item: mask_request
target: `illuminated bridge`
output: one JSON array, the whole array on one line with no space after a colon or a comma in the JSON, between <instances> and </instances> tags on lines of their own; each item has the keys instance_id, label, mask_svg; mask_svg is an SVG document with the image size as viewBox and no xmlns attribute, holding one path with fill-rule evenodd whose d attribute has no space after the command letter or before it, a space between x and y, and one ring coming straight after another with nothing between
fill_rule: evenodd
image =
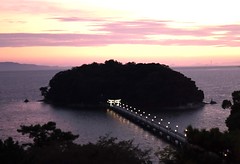
<instances>
[{"instance_id":1,"label":"illuminated bridge","mask_svg":"<svg viewBox=\"0 0 240 164\"><path fill-rule=\"evenodd\" d=\"M150 114L140 110L138 110L135 108L126 104L121 104L121 99L116 99L118 100L109 100L107 101L109 105L110 109L126 118L145 129L152 132L156 136L161 138L170 143L180 147L185 144L187 143L186 136L186 134L184 135L178 131L178 125L176 125L173 129L170 125L170 122L163 121L162 117L161 119L157 118L157 116L153 116ZM165 124L163 123L166 122Z\"/></svg>"}]
</instances>

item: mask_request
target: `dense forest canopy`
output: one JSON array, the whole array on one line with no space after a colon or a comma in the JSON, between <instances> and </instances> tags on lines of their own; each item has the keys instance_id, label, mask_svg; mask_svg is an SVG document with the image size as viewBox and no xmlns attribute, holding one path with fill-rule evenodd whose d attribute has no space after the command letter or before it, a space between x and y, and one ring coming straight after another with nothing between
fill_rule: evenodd
<instances>
[{"instance_id":1,"label":"dense forest canopy","mask_svg":"<svg viewBox=\"0 0 240 164\"><path fill-rule=\"evenodd\" d=\"M101 102L105 102L109 99L122 99L123 102L128 103L136 107L147 108L173 107L182 105L186 105L190 103L199 103L203 101L204 95L202 91L197 88L194 81L180 73L175 71L168 67L169 66L153 63L145 64L141 63L137 64L132 62L125 64L123 64L113 60L108 60L104 64L94 63L87 65L86 64L79 67L75 67L70 70L63 71L58 73L50 80L49 87L42 87L41 90L44 97L45 101L52 103L65 105L76 104L84 106L93 105L97 105Z\"/></svg>"}]
</instances>

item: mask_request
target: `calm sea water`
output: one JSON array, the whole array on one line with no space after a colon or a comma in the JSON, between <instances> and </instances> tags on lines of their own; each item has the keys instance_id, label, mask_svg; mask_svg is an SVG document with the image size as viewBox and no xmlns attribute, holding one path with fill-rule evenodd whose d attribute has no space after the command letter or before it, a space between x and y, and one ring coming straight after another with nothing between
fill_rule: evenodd
<instances>
[{"instance_id":1,"label":"calm sea water","mask_svg":"<svg viewBox=\"0 0 240 164\"><path fill-rule=\"evenodd\" d=\"M154 148L166 146L166 143L155 137L127 120L116 114L107 110L99 111L79 111L71 109L57 108L37 101L41 99L39 88L42 86L46 86L51 78L58 71L20 71L18 72L0 72L0 138L4 139L11 135L15 139L25 142L27 138L17 133L16 129L20 127L20 125L28 125L38 123L45 123L49 121L55 121L58 127L66 131L71 131L75 134L79 134L78 143L83 143L94 142L101 136L108 134L121 140L134 139L134 142L144 148ZM240 68L235 67L223 68L175 68L175 70L179 71L196 81L197 86L205 92L205 101L208 102L212 99L219 103L215 105L206 105L202 108L194 110L172 111L164 111L156 113L157 117L171 122L172 128L179 124L179 131L183 131L186 126L190 124L199 128L206 128L217 127L222 130L226 130L224 122L230 111L221 109L221 102L225 99L231 99L231 93L235 90L240 90ZM31 101L28 103L22 102L27 98Z\"/></svg>"}]
</instances>

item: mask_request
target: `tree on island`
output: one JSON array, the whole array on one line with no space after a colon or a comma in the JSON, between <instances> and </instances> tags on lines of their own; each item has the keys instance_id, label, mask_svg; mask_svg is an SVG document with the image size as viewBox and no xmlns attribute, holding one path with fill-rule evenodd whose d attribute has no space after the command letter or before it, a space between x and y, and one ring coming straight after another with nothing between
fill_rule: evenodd
<instances>
[{"instance_id":1,"label":"tree on island","mask_svg":"<svg viewBox=\"0 0 240 164\"><path fill-rule=\"evenodd\" d=\"M99 102L105 102L109 99L122 99L123 102L130 104L136 107L152 109L157 109L165 107L175 107L190 104L200 103L203 101L204 95L202 91L197 88L194 81L180 73L173 70L167 66L153 63L145 64L140 63L138 64L132 62L125 64L112 60L108 60L103 64L94 63L87 65L86 64L79 67L75 67L70 70L59 72L49 81L49 87L42 87L41 91L45 101L53 104L87 106L99 105Z\"/></svg>"}]
</instances>

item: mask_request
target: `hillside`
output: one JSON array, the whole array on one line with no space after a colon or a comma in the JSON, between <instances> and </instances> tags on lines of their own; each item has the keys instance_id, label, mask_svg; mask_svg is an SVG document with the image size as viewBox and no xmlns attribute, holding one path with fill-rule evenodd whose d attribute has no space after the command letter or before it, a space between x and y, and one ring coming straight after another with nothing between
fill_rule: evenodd
<instances>
[{"instance_id":1,"label":"hillside","mask_svg":"<svg viewBox=\"0 0 240 164\"><path fill-rule=\"evenodd\" d=\"M62 69L64 68L53 66L45 66L41 65L27 64L23 64L11 62L0 62L0 71L20 71L35 70L57 70Z\"/></svg>"},{"instance_id":2,"label":"hillside","mask_svg":"<svg viewBox=\"0 0 240 164\"><path fill-rule=\"evenodd\" d=\"M102 64L95 63L87 65L83 65L79 67L75 67L70 70L59 72L50 80L48 88L41 88L45 101L56 104L69 105L88 106L97 105L101 102L105 102L109 99L122 99L123 102L128 103L136 107L152 109L157 109L165 107L174 107L186 105L190 103L200 103L203 101L204 95L202 91L197 88L194 81L180 73L173 70L167 66L153 63L149 64L144 64L140 63L138 64L132 63L122 64L116 61L110 60Z\"/></svg>"}]
</instances>

